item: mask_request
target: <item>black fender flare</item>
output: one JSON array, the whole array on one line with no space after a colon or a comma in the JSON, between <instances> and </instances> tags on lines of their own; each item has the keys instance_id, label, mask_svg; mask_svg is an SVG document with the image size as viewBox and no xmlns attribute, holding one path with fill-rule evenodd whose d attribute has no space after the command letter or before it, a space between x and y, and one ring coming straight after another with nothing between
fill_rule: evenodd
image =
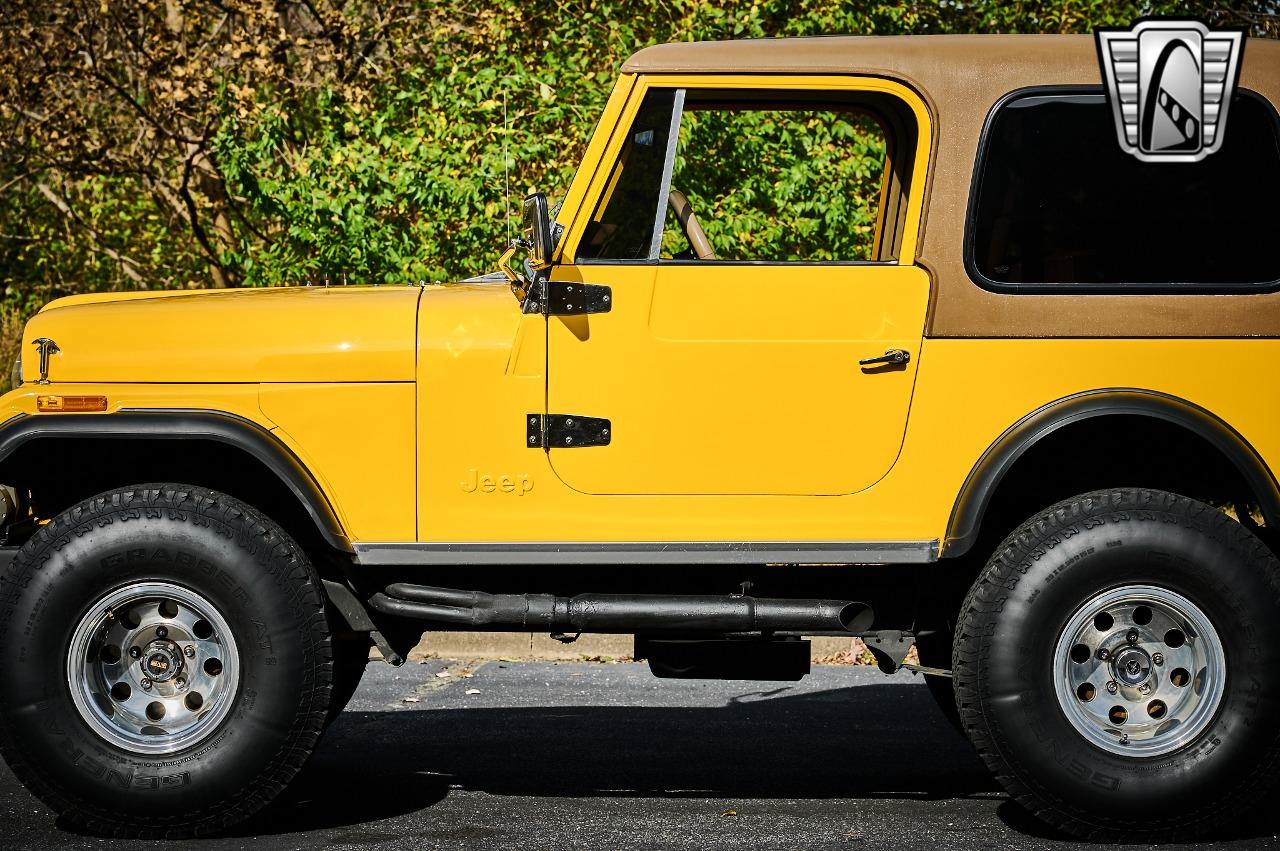
<instances>
[{"instance_id":1,"label":"black fender flare","mask_svg":"<svg viewBox=\"0 0 1280 851\"><path fill-rule=\"evenodd\" d=\"M281 440L265 428L245 418L222 411L177 409L128 409L110 414L19 415L0 425L0 466L21 447L38 440L76 438L140 440L204 439L231 445L253 457L282 482L300 503L326 542L340 551L351 552L352 548L332 506L309 470Z\"/></svg>"},{"instance_id":2,"label":"black fender flare","mask_svg":"<svg viewBox=\"0 0 1280 851\"><path fill-rule=\"evenodd\" d=\"M1113 415L1134 415L1150 417L1180 426L1202 438L1219 451L1237 470L1258 499L1264 518L1270 528L1280 528L1280 490L1275 477L1254 448L1231 426L1209 411L1185 399L1160 392L1131 388L1116 388L1085 391L1050 402L1024 417L1005 431L982 455L969 473L954 504L941 554L944 558L964 555L976 541L986 509L1005 475L1025 452L1040 440L1061 428L1093 417Z\"/></svg>"}]
</instances>

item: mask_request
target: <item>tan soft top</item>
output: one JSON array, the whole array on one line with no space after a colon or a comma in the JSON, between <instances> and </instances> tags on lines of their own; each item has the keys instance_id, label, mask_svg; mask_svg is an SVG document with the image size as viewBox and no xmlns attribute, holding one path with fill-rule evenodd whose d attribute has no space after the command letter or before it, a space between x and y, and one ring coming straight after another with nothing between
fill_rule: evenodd
<instances>
[{"instance_id":1,"label":"tan soft top","mask_svg":"<svg viewBox=\"0 0 1280 851\"><path fill-rule=\"evenodd\" d=\"M915 76L912 71L948 74L959 70L1016 62L1020 67L1074 64L1082 57L1093 64L1094 82L1098 82L1093 36L1081 35L914 35L910 36L828 36L712 42L688 42L657 45L639 51L624 63L622 71L636 73L790 72L797 73L881 73L894 76ZM1060 50L1073 55L1058 55Z\"/></svg>"},{"instance_id":2,"label":"tan soft top","mask_svg":"<svg viewBox=\"0 0 1280 851\"><path fill-rule=\"evenodd\" d=\"M935 149L919 261L933 272L936 282L930 313L929 334L944 336L1280 336L1280 293L1261 295L1015 295L991 293L971 282L963 266L962 245L970 182L982 125L994 103L1010 91L1031 86L1102 83L1094 37L1087 35L922 35L918 36L845 36L664 44L643 49L626 61L621 70L631 73L739 73L860 74L893 78L912 86L924 96L934 117ZM1246 39L1240 85L1280 105L1280 41ZM1277 250L1272 246L1256 246L1256 250Z\"/></svg>"}]
</instances>

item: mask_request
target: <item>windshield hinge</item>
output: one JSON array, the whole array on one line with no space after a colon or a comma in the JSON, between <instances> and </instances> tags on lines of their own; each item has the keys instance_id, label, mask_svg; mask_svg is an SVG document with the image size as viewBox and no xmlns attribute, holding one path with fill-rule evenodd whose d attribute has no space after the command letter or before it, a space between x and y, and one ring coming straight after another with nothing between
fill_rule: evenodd
<instances>
[{"instance_id":1,"label":"windshield hinge","mask_svg":"<svg viewBox=\"0 0 1280 851\"><path fill-rule=\"evenodd\" d=\"M611 424L609 419L576 415L556 414L545 415L529 414L526 418L527 445L532 448L575 448L609 445L611 438Z\"/></svg>"},{"instance_id":2,"label":"windshield hinge","mask_svg":"<svg viewBox=\"0 0 1280 851\"><path fill-rule=\"evenodd\" d=\"M576 315L606 313L610 312L612 304L612 295L610 286L581 283L544 281L538 286L538 292L541 311L544 315Z\"/></svg>"}]
</instances>

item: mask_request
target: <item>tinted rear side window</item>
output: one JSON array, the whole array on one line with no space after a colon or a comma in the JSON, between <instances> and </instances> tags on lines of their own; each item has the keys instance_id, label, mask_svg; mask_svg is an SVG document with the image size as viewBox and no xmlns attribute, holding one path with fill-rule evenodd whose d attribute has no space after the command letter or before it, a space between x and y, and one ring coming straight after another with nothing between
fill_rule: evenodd
<instances>
[{"instance_id":1,"label":"tinted rear side window","mask_svg":"<svg viewBox=\"0 0 1280 851\"><path fill-rule=\"evenodd\" d=\"M1280 277L1280 219L1275 206L1280 193L1280 149L1275 112L1263 99L1248 92L1234 95L1221 150L1197 163L1143 163L1120 149L1112 114L1101 93L1042 94L1015 96L996 107L981 147L967 233L966 264L976 281L991 289L1010 291L1216 291L1272 289Z\"/></svg>"}]
</instances>

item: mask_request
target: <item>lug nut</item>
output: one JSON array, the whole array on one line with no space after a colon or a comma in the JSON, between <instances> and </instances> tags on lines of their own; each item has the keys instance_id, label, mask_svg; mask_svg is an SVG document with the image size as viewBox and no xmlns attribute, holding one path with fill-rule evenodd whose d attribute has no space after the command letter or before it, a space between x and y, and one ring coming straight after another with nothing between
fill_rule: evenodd
<instances>
[{"instance_id":1,"label":"lug nut","mask_svg":"<svg viewBox=\"0 0 1280 851\"><path fill-rule=\"evenodd\" d=\"M141 650L138 646L134 646L129 649L129 654L131 658L136 659L140 658L142 654Z\"/></svg>"},{"instance_id":2,"label":"lug nut","mask_svg":"<svg viewBox=\"0 0 1280 851\"><path fill-rule=\"evenodd\" d=\"M1124 745L1129 744L1130 739L1128 734L1122 734L1119 739L1119 744Z\"/></svg>"},{"instance_id":3,"label":"lug nut","mask_svg":"<svg viewBox=\"0 0 1280 851\"><path fill-rule=\"evenodd\" d=\"M163 639L167 637L168 633L167 627L163 626L158 626L156 629L156 638Z\"/></svg>"},{"instance_id":4,"label":"lug nut","mask_svg":"<svg viewBox=\"0 0 1280 851\"><path fill-rule=\"evenodd\" d=\"M1111 655L1109 650L1104 647L1100 647L1097 652L1097 656L1099 660L1105 661L1109 660Z\"/></svg>"},{"instance_id":5,"label":"lug nut","mask_svg":"<svg viewBox=\"0 0 1280 851\"><path fill-rule=\"evenodd\" d=\"M1145 696L1151 693L1151 687L1148 683L1143 683L1138 687L1138 691Z\"/></svg>"},{"instance_id":6,"label":"lug nut","mask_svg":"<svg viewBox=\"0 0 1280 851\"><path fill-rule=\"evenodd\" d=\"M140 683L141 687L145 690L150 690L153 685L152 680L148 678L143 678Z\"/></svg>"},{"instance_id":7,"label":"lug nut","mask_svg":"<svg viewBox=\"0 0 1280 851\"><path fill-rule=\"evenodd\" d=\"M196 652L194 646L187 645L183 650L184 656L188 658L194 658Z\"/></svg>"},{"instance_id":8,"label":"lug nut","mask_svg":"<svg viewBox=\"0 0 1280 851\"><path fill-rule=\"evenodd\" d=\"M1162 653L1157 652L1152 655L1152 660L1155 665L1162 665L1164 662L1164 657Z\"/></svg>"},{"instance_id":9,"label":"lug nut","mask_svg":"<svg viewBox=\"0 0 1280 851\"><path fill-rule=\"evenodd\" d=\"M1105 686L1107 691L1111 694L1115 694L1118 690L1118 684L1114 681L1108 681Z\"/></svg>"},{"instance_id":10,"label":"lug nut","mask_svg":"<svg viewBox=\"0 0 1280 851\"><path fill-rule=\"evenodd\" d=\"M175 679L175 684L179 689L183 689L187 686L187 682L186 677L180 676Z\"/></svg>"},{"instance_id":11,"label":"lug nut","mask_svg":"<svg viewBox=\"0 0 1280 851\"><path fill-rule=\"evenodd\" d=\"M1140 635L1136 629L1130 629L1126 635L1126 639L1129 644L1136 644Z\"/></svg>"}]
</instances>

